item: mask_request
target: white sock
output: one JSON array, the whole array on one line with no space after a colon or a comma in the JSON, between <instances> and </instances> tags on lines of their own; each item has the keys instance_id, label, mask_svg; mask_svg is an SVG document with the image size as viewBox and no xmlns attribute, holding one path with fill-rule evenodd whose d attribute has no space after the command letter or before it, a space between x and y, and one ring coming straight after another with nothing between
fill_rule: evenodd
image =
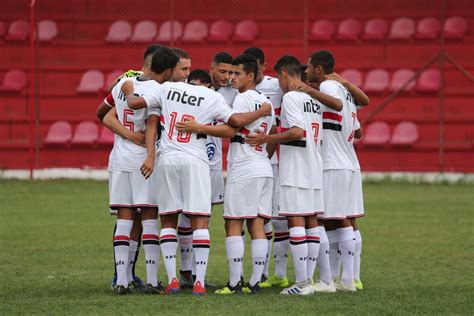
<instances>
[{"instance_id":1,"label":"white sock","mask_svg":"<svg viewBox=\"0 0 474 316\"><path fill-rule=\"evenodd\" d=\"M268 223L264 225L265 235L266 233L267 245L267 252L265 258L265 263L263 273L264 276L267 277L269 276L269 267L271 254L272 248L273 234L272 223L270 220Z\"/></svg>"},{"instance_id":2,"label":"white sock","mask_svg":"<svg viewBox=\"0 0 474 316\"><path fill-rule=\"evenodd\" d=\"M154 286L158 286L158 279L157 277L160 258L160 252L158 224L158 219L153 219L149 220L142 220L143 232L143 246L145 258L147 277L147 284L150 284Z\"/></svg>"},{"instance_id":3,"label":"white sock","mask_svg":"<svg viewBox=\"0 0 474 316\"><path fill-rule=\"evenodd\" d=\"M331 270L329 258L329 245L328 238L324 226L319 226L320 238L320 245L319 254L317 260L319 266L320 274L320 280L328 285L333 279L331 274Z\"/></svg>"},{"instance_id":4,"label":"white sock","mask_svg":"<svg viewBox=\"0 0 474 316\"><path fill-rule=\"evenodd\" d=\"M356 280L360 280L360 272L361 258L362 242L362 238L359 230L355 230L357 231L354 231L355 237L355 244L354 263L354 279Z\"/></svg>"},{"instance_id":5,"label":"white sock","mask_svg":"<svg viewBox=\"0 0 474 316\"><path fill-rule=\"evenodd\" d=\"M275 235L273 244L274 250L275 275L280 278L285 278L287 275L287 262L288 252L290 237L288 228L288 224L287 220L271 220L275 231Z\"/></svg>"},{"instance_id":6,"label":"white sock","mask_svg":"<svg viewBox=\"0 0 474 316\"><path fill-rule=\"evenodd\" d=\"M179 217L178 228L177 233L178 231L178 237L180 252L180 271L192 271L192 247L193 233L189 217L182 214Z\"/></svg>"},{"instance_id":7,"label":"white sock","mask_svg":"<svg viewBox=\"0 0 474 316\"><path fill-rule=\"evenodd\" d=\"M198 229L193 232L193 251L195 259L196 269L196 277L195 282L200 282L204 288L205 282L205 277L206 273L210 249L210 237L208 229Z\"/></svg>"},{"instance_id":8,"label":"white sock","mask_svg":"<svg viewBox=\"0 0 474 316\"><path fill-rule=\"evenodd\" d=\"M139 243L137 241L130 239L129 244L129 255L128 257L129 263L127 267L127 276L128 282L131 282L133 279L133 270L134 266Z\"/></svg>"},{"instance_id":9,"label":"white sock","mask_svg":"<svg viewBox=\"0 0 474 316\"><path fill-rule=\"evenodd\" d=\"M240 281L241 275L242 262L244 253L244 247L243 240L241 236L231 236L226 238L226 243L225 241L229 270L229 280L230 286L235 287L238 283Z\"/></svg>"},{"instance_id":10,"label":"white sock","mask_svg":"<svg viewBox=\"0 0 474 316\"><path fill-rule=\"evenodd\" d=\"M241 233L241 237L243 244L243 248L244 250L242 251L245 251L245 232L243 229ZM240 272L241 270L241 277L243 280L244 276L244 268L243 261L243 257L242 255L242 259L240 263L241 267Z\"/></svg>"},{"instance_id":11,"label":"white sock","mask_svg":"<svg viewBox=\"0 0 474 316\"><path fill-rule=\"evenodd\" d=\"M267 239L256 239L251 241L252 270L252 274L249 283L252 287L253 286L262 280L261 279L264 270L266 258L265 255L268 251L268 243Z\"/></svg>"},{"instance_id":12,"label":"white sock","mask_svg":"<svg viewBox=\"0 0 474 316\"><path fill-rule=\"evenodd\" d=\"M307 279L307 264L308 248L306 240L306 232L304 227L291 227L290 230L290 245L296 277L296 282L305 282Z\"/></svg>"},{"instance_id":13,"label":"white sock","mask_svg":"<svg viewBox=\"0 0 474 316\"><path fill-rule=\"evenodd\" d=\"M165 228L160 230L160 243L161 251L168 277L168 283L172 282L173 278L176 278L176 260L177 244L176 229L170 228Z\"/></svg>"},{"instance_id":14,"label":"white sock","mask_svg":"<svg viewBox=\"0 0 474 316\"><path fill-rule=\"evenodd\" d=\"M338 235L339 243L339 249L341 254L342 268L341 281L346 284L351 284L354 279L354 261L355 241L355 237L354 232L352 227L346 227L341 229Z\"/></svg>"},{"instance_id":15,"label":"white sock","mask_svg":"<svg viewBox=\"0 0 474 316\"><path fill-rule=\"evenodd\" d=\"M320 245L320 240L319 227L314 227L316 228L306 229L306 234L308 251L307 268L307 279L313 279L314 272L316 267L317 259L319 253Z\"/></svg>"},{"instance_id":16,"label":"white sock","mask_svg":"<svg viewBox=\"0 0 474 316\"><path fill-rule=\"evenodd\" d=\"M128 288L128 283L127 270L129 263L129 255L130 237L130 233L132 228L133 222L132 220L117 219L117 227L114 236L114 246L115 262L117 274L117 285L122 285Z\"/></svg>"},{"instance_id":17,"label":"white sock","mask_svg":"<svg viewBox=\"0 0 474 316\"><path fill-rule=\"evenodd\" d=\"M341 259L339 251L338 237L338 232L337 230L333 230L331 231L327 231L327 235L329 243L329 257L332 279L335 280L340 278L341 263Z\"/></svg>"}]
</instances>

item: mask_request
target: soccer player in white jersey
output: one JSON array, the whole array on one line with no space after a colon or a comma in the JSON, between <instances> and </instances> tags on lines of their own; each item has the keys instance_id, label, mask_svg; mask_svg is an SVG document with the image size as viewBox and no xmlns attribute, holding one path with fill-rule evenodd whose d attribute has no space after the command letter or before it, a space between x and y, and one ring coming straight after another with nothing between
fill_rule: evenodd
<instances>
[{"instance_id":1,"label":"soccer player in white jersey","mask_svg":"<svg viewBox=\"0 0 474 316\"><path fill-rule=\"evenodd\" d=\"M289 285L286 275L287 267L287 255L289 243L289 233L286 218L278 215L279 209L278 157L275 153L271 158L274 181L272 201L272 220L267 220L265 226L265 230L268 242L268 252L261 287L266 288L274 286L285 287ZM259 71L258 69L256 90L264 94L271 102L276 114L277 125L279 125L280 114L282 98L283 94L278 83L278 79L264 74L266 66L265 57L263 50L256 47L252 47L246 49L243 53L253 55L257 60ZM269 266L272 247L272 240L274 249L275 273L269 277ZM273 229L275 232L275 238L273 241Z\"/></svg>"},{"instance_id":2,"label":"soccer player in white jersey","mask_svg":"<svg viewBox=\"0 0 474 316\"><path fill-rule=\"evenodd\" d=\"M320 139L322 135L322 105L305 93L294 91L289 91L289 86L295 81L300 81L301 63L293 56L282 56L275 66L280 86L285 93L282 104L281 121L281 133L273 135L249 135L247 141L252 145L259 145L263 143L280 143L280 210L279 215L287 217L290 233L290 244L296 276L296 281L294 285L282 290L280 294L293 295L308 295L314 293L312 280L319 251L319 232L316 215L324 212L322 185L322 164Z\"/></svg>"},{"instance_id":3,"label":"soccer player in white jersey","mask_svg":"<svg viewBox=\"0 0 474 316\"><path fill-rule=\"evenodd\" d=\"M141 176L140 168L142 160L148 156L145 148L130 141L120 136L120 130L116 130L113 149L109 158L109 185L110 207L117 209L117 226L114 237L114 250L117 273L117 284L113 291L118 294L129 294L128 284L131 280L127 277L130 237L135 213L140 207L143 230L143 240L147 270L147 284L144 289L147 294L162 294L164 290L157 280L157 273L160 255L157 219L158 212L156 194L156 176L147 180ZM157 89L158 83L167 80L171 77L172 70L177 61L177 57L169 48L161 47L153 54L150 71L147 69L143 76L133 78L137 94L150 94ZM145 128L145 122L147 115L147 109L133 110L128 107L125 96L121 90L122 81L115 86L104 102L114 108L105 116L106 125L109 117L117 116L122 126L133 132L143 132Z\"/></svg>"},{"instance_id":4,"label":"soccer player in white jersey","mask_svg":"<svg viewBox=\"0 0 474 316\"><path fill-rule=\"evenodd\" d=\"M208 226L208 220L211 208L211 192L209 167L205 144L206 135L180 132L175 128L177 122L189 119L193 119L202 124L211 124L214 119L221 120L237 128L242 127L259 118L270 114L271 106L263 106L256 111L248 113L236 113L227 104L221 95L207 88L179 82L169 82L161 85L156 93L139 97L134 95L132 84L128 82L121 87L127 98L128 105L132 108L148 107L148 116L146 134L146 142L148 155L141 168L142 174L147 178L151 176L155 167L155 142L157 133L154 127L160 120L163 128L157 162L156 172L158 180L157 196L160 203L159 213L161 221L160 244L169 283L165 293L172 294L180 291L180 286L176 276L176 252L177 244L176 233L178 214L182 212L190 217L193 231L193 250L196 267L196 278L193 289L194 295L202 295L206 293L204 286L210 247L210 240Z\"/></svg>"},{"instance_id":5,"label":"soccer player in white jersey","mask_svg":"<svg viewBox=\"0 0 474 316\"><path fill-rule=\"evenodd\" d=\"M176 54L179 58L179 60L176 66L173 70L173 74L171 80L171 81L176 82L185 82L191 70L191 58L189 54L189 53L184 50L183 49L174 47L175 48L171 48Z\"/></svg>"}]
</instances>

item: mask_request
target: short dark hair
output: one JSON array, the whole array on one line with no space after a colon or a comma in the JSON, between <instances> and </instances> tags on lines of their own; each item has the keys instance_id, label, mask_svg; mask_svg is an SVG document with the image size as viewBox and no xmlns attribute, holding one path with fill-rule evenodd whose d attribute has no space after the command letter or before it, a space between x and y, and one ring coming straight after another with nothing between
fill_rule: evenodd
<instances>
[{"instance_id":1,"label":"short dark hair","mask_svg":"<svg viewBox=\"0 0 474 316\"><path fill-rule=\"evenodd\" d=\"M255 57L249 54L243 54L234 58L233 62L232 60L232 65L236 66L241 65L243 65L243 69L247 74L252 73L254 74L254 81L256 80L258 72L258 68L257 61Z\"/></svg>"},{"instance_id":2,"label":"short dark hair","mask_svg":"<svg viewBox=\"0 0 474 316\"><path fill-rule=\"evenodd\" d=\"M301 64L299 60L294 56L290 55L283 55L277 62L274 67L275 71L279 72L280 74L283 70L285 71L289 74L293 76L297 76L300 77L301 71Z\"/></svg>"},{"instance_id":3,"label":"short dark hair","mask_svg":"<svg viewBox=\"0 0 474 316\"><path fill-rule=\"evenodd\" d=\"M262 64L265 62L265 58L263 50L259 48L255 47L251 47L244 50L243 54L248 54L253 56L257 59L260 64Z\"/></svg>"},{"instance_id":4,"label":"short dark hair","mask_svg":"<svg viewBox=\"0 0 474 316\"><path fill-rule=\"evenodd\" d=\"M156 73L161 74L166 70L175 68L177 63L179 59L178 55L171 49L165 46L161 46L153 55L151 65L151 70Z\"/></svg>"},{"instance_id":5,"label":"short dark hair","mask_svg":"<svg viewBox=\"0 0 474 316\"><path fill-rule=\"evenodd\" d=\"M224 52L219 52L218 53L214 55L213 62L213 64L217 64L222 63L231 64L233 59L232 54L231 56L228 52Z\"/></svg>"},{"instance_id":6,"label":"short dark hair","mask_svg":"<svg viewBox=\"0 0 474 316\"><path fill-rule=\"evenodd\" d=\"M333 71L335 65L335 61L334 57L330 51L326 50L321 50L313 53L310 57L310 62L314 67L321 66L326 74L330 74L334 72Z\"/></svg>"},{"instance_id":7,"label":"short dark hair","mask_svg":"<svg viewBox=\"0 0 474 316\"><path fill-rule=\"evenodd\" d=\"M187 52L183 49L175 47L174 47L172 48L171 48L176 55L180 58L188 59L192 59L191 58L188 52Z\"/></svg>"},{"instance_id":8,"label":"short dark hair","mask_svg":"<svg viewBox=\"0 0 474 316\"><path fill-rule=\"evenodd\" d=\"M190 82L194 80L198 80L202 83L207 84L212 84L211 77L207 71L202 69L193 69L189 74L188 79L187 77L187 82Z\"/></svg>"},{"instance_id":9,"label":"short dark hair","mask_svg":"<svg viewBox=\"0 0 474 316\"><path fill-rule=\"evenodd\" d=\"M149 56L154 54L162 45L158 44L150 44L146 49L144 53L144 60Z\"/></svg>"}]
</instances>

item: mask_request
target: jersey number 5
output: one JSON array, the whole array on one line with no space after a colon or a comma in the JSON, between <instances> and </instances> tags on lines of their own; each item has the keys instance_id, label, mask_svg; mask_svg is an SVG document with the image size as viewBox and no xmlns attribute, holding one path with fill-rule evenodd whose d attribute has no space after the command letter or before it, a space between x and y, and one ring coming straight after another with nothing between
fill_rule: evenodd
<instances>
[{"instance_id":1,"label":"jersey number 5","mask_svg":"<svg viewBox=\"0 0 474 316\"><path fill-rule=\"evenodd\" d=\"M170 124L170 128L168 134L169 139L172 139L176 122L178 113L177 112L173 112L169 114L171 118ZM188 132L184 133L180 131L179 133L178 131L177 141L183 143L187 143L190 141L191 137L191 133ZM187 114L183 114L181 118L181 122L185 121L187 119L195 120L193 116Z\"/></svg>"},{"instance_id":2,"label":"jersey number 5","mask_svg":"<svg viewBox=\"0 0 474 316\"><path fill-rule=\"evenodd\" d=\"M128 128L130 131L134 131L134 123L133 121L129 121L128 118L129 115L132 116L134 115L134 111L130 109L124 109L123 116L123 123L124 127Z\"/></svg>"}]
</instances>

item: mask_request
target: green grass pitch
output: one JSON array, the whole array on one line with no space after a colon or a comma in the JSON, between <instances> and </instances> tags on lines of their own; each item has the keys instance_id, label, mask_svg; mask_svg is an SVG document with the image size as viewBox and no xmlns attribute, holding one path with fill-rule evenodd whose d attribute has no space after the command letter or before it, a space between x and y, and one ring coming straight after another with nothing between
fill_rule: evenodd
<instances>
[{"instance_id":1,"label":"green grass pitch","mask_svg":"<svg viewBox=\"0 0 474 316\"><path fill-rule=\"evenodd\" d=\"M367 216L359 221L363 239L362 276L365 289L356 293L340 293L302 297L281 297L274 289L264 290L259 296L237 296L221 297L211 293L205 298L193 297L189 291L173 297L133 295L126 297L112 296L110 282L113 273L111 238L115 218L107 214L107 182L85 181L2 181L0 188L0 315L19 314L154 314L171 315L277 314L295 315L340 314L474 314L474 185L434 185L385 183L364 185L364 191ZM208 281L222 285L227 281L222 208L214 209L211 225L211 255L207 276ZM141 252L137 266L138 276L145 278L143 256ZM160 264L160 278L164 280L164 265ZM246 276L251 272L247 253ZM289 276L293 280L294 274L290 262Z\"/></svg>"}]
</instances>

